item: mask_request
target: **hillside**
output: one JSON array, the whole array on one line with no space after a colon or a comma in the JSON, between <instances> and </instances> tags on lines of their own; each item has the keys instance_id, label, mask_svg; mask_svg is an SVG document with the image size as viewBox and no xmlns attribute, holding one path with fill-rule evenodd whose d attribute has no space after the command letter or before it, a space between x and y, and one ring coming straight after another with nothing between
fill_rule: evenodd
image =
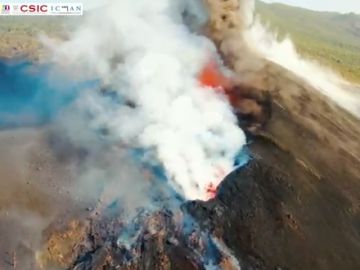
<instances>
[{"instance_id":1,"label":"hillside","mask_svg":"<svg viewBox=\"0 0 360 270\"><path fill-rule=\"evenodd\" d=\"M35 60L39 57L42 45L39 40L40 34L45 34L51 37L61 37L65 31L62 29L68 25L63 26L65 22L62 17L51 17L51 20L47 17L11 17L5 16L0 18L0 58L17 58L26 57ZM74 19L69 19L66 20L72 22Z\"/></svg>"},{"instance_id":2,"label":"hillside","mask_svg":"<svg viewBox=\"0 0 360 270\"><path fill-rule=\"evenodd\" d=\"M279 38L289 35L294 42L299 52L305 56L317 60L321 63L331 67L347 79L355 82L360 83L360 15L352 13L348 14L343 14L331 12L318 12L296 7L289 6L282 4L268 4L257 1L256 8L257 12L261 17L262 21L268 24L271 29L279 33Z\"/></svg>"},{"instance_id":3,"label":"hillside","mask_svg":"<svg viewBox=\"0 0 360 270\"><path fill-rule=\"evenodd\" d=\"M298 50L301 54L313 59L315 59L326 65L330 66L348 80L360 83L360 15L352 14L342 14L330 12L318 12L282 4L268 4L258 1L256 7L257 12L265 23L269 24L274 31L279 33L279 38L289 35L294 42ZM49 21L48 18L32 18L4 17L0 19L0 58L17 57L26 55L33 59L38 57L37 52L41 46L37 38L40 33L46 33L49 35L57 37L62 35L63 31L60 21L63 22L61 18L53 18Z\"/></svg>"}]
</instances>

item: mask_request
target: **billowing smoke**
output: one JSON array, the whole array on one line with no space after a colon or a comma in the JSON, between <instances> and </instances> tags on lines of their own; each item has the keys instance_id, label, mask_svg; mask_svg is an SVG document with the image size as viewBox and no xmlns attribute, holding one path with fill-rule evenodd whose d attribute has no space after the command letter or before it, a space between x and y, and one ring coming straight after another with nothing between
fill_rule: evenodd
<instances>
[{"instance_id":1,"label":"billowing smoke","mask_svg":"<svg viewBox=\"0 0 360 270\"><path fill-rule=\"evenodd\" d=\"M160 0L151 2L144 0L132 1L107 1L101 9L101 13L95 12L87 17L86 21L73 34L68 41L54 47L54 61L70 68L72 73L86 78L96 78L102 86L102 92L89 90L83 94L75 105L81 116L72 115L62 119L68 135L83 145L94 146L93 136L114 144L124 145L132 149L144 149L151 153L146 161L153 163L157 160L164 169L167 178L173 189L188 199L208 199L209 186L217 186L224 176L232 170L234 161L246 141L244 134L237 124L237 120L225 96L215 91L203 91L207 88L198 81L198 75L210 59L217 59L215 47L209 39L189 30L198 26L206 15L198 12L202 10L200 1ZM93 135L89 135L83 127L91 128Z\"/></svg>"},{"instance_id":2,"label":"billowing smoke","mask_svg":"<svg viewBox=\"0 0 360 270\"><path fill-rule=\"evenodd\" d=\"M249 42L256 44L256 48L263 56L293 72L304 79L317 89L322 93L327 96L338 104L343 108L356 116L360 117L360 95L358 90L358 86L353 85L342 78L327 67L323 66L315 61L306 59L299 55L292 41L288 38L281 41L278 41L275 34L272 33L257 20L256 20L249 30L248 34Z\"/></svg>"},{"instance_id":3,"label":"billowing smoke","mask_svg":"<svg viewBox=\"0 0 360 270\"><path fill-rule=\"evenodd\" d=\"M357 87L347 82L328 68L322 66L314 61L307 60L299 55L290 39L286 39L282 41L278 41L275 34L271 32L261 23L259 18L254 17L254 9L255 5L253 0L230 0L228 1L206 0L210 14L210 18L207 29L210 37L216 42L228 65L237 73L241 80L244 80L253 84L257 84L259 79L259 73L265 73L264 68L268 63L267 59L276 63L293 72L300 77L304 79L323 94L330 98L342 107L355 115L360 117L360 97ZM262 77L268 74L261 74Z\"/></svg>"},{"instance_id":4,"label":"billowing smoke","mask_svg":"<svg viewBox=\"0 0 360 270\"><path fill-rule=\"evenodd\" d=\"M93 2L97 7L96 11L91 11L65 42L46 41L53 52L53 62L72 78L90 82L85 90L79 90L54 108L52 104L39 112L32 108L40 120L52 118L53 114L59 116L54 124L54 130L58 132L54 145L55 151L71 164L68 178L80 185L81 189L71 187L69 193L85 198L86 205L100 197L93 212L101 212L102 208L128 209L152 208L159 200L161 208L166 208L180 194L182 199L210 199L221 180L233 169L234 163L246 142L244 132L237 126L237 120L224 91L207 91L227 86L235 81L253 83L257 75L267 63L266 59L273 61L293 71L353 112L359 112L357 103L340 87L341 81L337 79L329 80L328 72L300 58L289 41L280 43L262 26L253 19L254 0L154 0L113 0ZM210 240L236 269L240 268L239 263L219 239ZM123 235L119 235L119 243L132 245L131 235L126 229ZM219 263L210 260L204 264L210 269L216 269ZM43 104L49 99L40 95L34 105ZM20 116L16 124L29 123ZM129 217L129 231L135 226ZM38 227L44 225L36 220L32 222ZM68 104L68 99L75 102L63 108L64 103ZM224 66L234 70L230 73ZM62 137L70 138L70 143ZM137 213L129 213L137 218ZM60 172L55 175L65 176Z\"/></svg>"}]
</instances>

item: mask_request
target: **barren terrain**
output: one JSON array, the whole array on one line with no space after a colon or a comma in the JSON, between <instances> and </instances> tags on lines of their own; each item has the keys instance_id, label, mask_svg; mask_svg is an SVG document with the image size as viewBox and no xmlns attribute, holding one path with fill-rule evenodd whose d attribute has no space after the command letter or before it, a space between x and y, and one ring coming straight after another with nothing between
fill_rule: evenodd
<instances>
[{"instance_id":1,"label":"barren terrain","mask_svg":"<svg viewBox=\"0 0 360 270\"><path fill-rule=\"evenodd\" d=\"M226 177L219 189L216 198L207 202L187 202L184 206L199 223L201 227L210 231L225 243L232 250L244 269L358 269L360 265L360 154L360 121L324 96L304 81L269 61L255 76L259 86L270 91L272 98L272 117L263 131L250 135L251 162ZM116 215L111 214L99 217L96 213L97 199L84 201L74 193L74 174L79 154L67 145L59 143L50 126L0 130L0 268L26 270L45 269L202 269L190 255L189 247L185 240L177 236L168 217L159 213L156 219L161 229L149 236L145 234L140 256L132 265L119 266L127 255L116 244L115 236L121 229ZM28 54L38 55L38 49L33 50L30 42ZM225 261L222 269L228 269ZM2 52L3 57L9 52Z\"/></svg>"}]
</instances>

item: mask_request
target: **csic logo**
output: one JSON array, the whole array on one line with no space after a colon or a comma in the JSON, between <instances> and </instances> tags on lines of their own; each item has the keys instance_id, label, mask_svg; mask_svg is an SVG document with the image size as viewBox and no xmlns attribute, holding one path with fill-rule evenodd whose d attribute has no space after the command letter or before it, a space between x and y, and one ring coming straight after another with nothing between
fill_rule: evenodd
<instances>
[{"instance_id":1,"label":"csic logo","mask_svg":"<svg viewBox=\"0 0 360 270\"><path fill-rule=\"evenodd\" d=\"M25 5L20 5L20 11L24 13L33 13L42 14L40 13L46 14L48 11L48 5L46 4L32 4L28 5L24 4Z\"/></svg>"},{"instance_id":2,"label":"csic logo","mask_svg":"<svg viewBox=\"0 0 360 270\"><path fill-rule=\"evenodd\" d=\"M41 3L27 3L5 4L0 4L0 15L28 16L40 16L44 15L49 16L79 16L83 15L83 3Z\"/></svg>"},{"instance_id":3,"label":"csic logo","mask_svg":"<svg viewBox=\"0 0 360 270\"><path fill-rule=\"evenodd\" d=\"M0 4L0 13L3 14L9 14L10 12L10 5L6 4Z\"/></svg>"}]
</instances>

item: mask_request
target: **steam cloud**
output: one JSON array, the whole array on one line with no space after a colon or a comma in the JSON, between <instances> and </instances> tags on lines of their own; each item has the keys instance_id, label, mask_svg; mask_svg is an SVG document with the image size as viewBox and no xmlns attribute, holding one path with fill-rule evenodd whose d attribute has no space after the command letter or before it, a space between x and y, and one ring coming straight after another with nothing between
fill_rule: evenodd
<instances>
[{"instance_id":1,"label":"steam cloud","mask_svg":"<svg viewBox=\"0 0 360 270\"><path fill-rule=\"evenodd\" d=\"M263 68L266 59L276 62L306 79L324 93L352 112L360 116L360 99L354 99L355 94L344 90L341 79L316 65L302 59L296 52L290 41L279 42L254 17L254 0L206 0L208 14L202 0L120 0L99 1L95 4L102 13L94 12L89 14L68 40L59 44L46 40L53 52L54 62L73 77L97 80L102 87L102 92L96 86L81 93L71 108L67 108L58 120L63 128L59 131L67 135L76 146L85 148L91 154L78 170L81 176L77 178L82 188L78 194L92 202L92 194L101 189L102 198L108 206L116 198L122 197L126 210L152 204L152 198L144 198L144 194L152 188L152 184L138 168L137 159L153 165L161 165L172 188L187 199L208 199L209 184L216 186L233 168L234 160L246 142L245 134L237 125L237 121L225 96L219 91L210 91L198 82L198 76L206 65L215 58L221 66L216 50L216 45L223 55L227 66L233 69L238 79L242 81L253 81L252 75ZM231 253L221 242L214 239L217 247L233 261L233 265L240 267ZM135 160L128 160L127 149L134 149ZM96 183L102 179L106 183ZM329 74L334 78L329 81ZM204 32L206 22L208 27Z\"/></svg>"},{"instance_id":2,"label":"steam cloud","mask_svg":"<svg viewBox=\"0 0 360 270\"><path fill-rule=\"evenodd\" d=\"M172 187L189 199L208 199L207 191L209 185L217 186L224 176L232 170L234 159L246 142L244 134L237 126L236 119L225 97L215 91L203 91L205 87L199 84L197 76L210 59L220 59L216 54L216 45L225 58L225 64L234 70L238 80L252 82L256 79L256 73L264 67L267 59L282 65L305 79L322 92L353 113L359 115L360 99L352 92L347 90L344 82L335 75L300 57L289 40L278 42L272 34L254 18L254 0L231 0L227 1L205 0L208 13L200 0L175 1L160 0L150 4L144 0L140 0L135 3L129 0L122 1L109 1L102 3L101 14L93 13L88 15L86 20L71 36L69 40L53 48L55 62L72 67L71 72L80 76L98 79L105 89L101 95L96 91L87 91L77 103L82 114L76 119L65 123L67 132L78 143L89 145L95 143L84 127L91 127L96 137L101 133L102 137L113 143L125 144L131 148L147 149L152 153L151 162L158 160L163 167ZM104 98L104 93L112 96L112 98ZM207 22L207 31L203 31Z\"/></svg>"},{"instance_id":3,"label":"steam cloud","mask_svg":"<svg viewBox=\"0 0 360 270\"><path fill-rule=\"evenodd\" d=\"M276 63L293 72L297 75L304 79L324 95L328 97L340 106L354 115L360 118L360 100L359 87L348 82L330 69L313 60L306 59L299 54L290 38L288 37L280 41L277 38L276 34L272 32L265 26L261 24L259 18L253 18L251 25L244 33L245 38L248 44L253 44L255 51L263 57ZM254 9L253 0L247 0L248 4L248 10ZM251 14L254 14L254 10L252 10Z\"/></svg>"},{"instance_id":4,"label":"steam cloud","mask_svg":"<svg viewBox=\"0 0 360 270\"><path fill-rule=\"evenodd\" d=\"M206 191L209 184L217 185L225 175L232 170L235 157L246 142L244 134L237 126L237 121L225 97L215 91L204 91L205 87L199 84L197 75L210 59L216 55L215 47L210 40L189 30L204 19L206 15L201 13L201 2L191 1L158 0L150 3L146 0L107 1L99 13L90 14L85 23L74 32L69 40L54 49L54 61L71 67L74 74L98 79L105 89L101 96L95 91L88 91L79 99L77 105L84 117L71 117L71 121L64 120L67 132L78 143L90 145L94 142L80 126L91 127L95 135L115 144L124 144L132 148L148 149L153 154L153 158L159 160L172 187L187 199L207 199L208 195Z\"/></svg>"},{"instance_id":5,"label":"steam cloud","mask_svg":"<svg viewBox=\"0 0 360 270\"><path fill-rule=\"evenodd\" d=\"M280 65L293 72L304 79L323 94L331 99L343 108L359 118L360 116L360 96L358 86L352 84L346 81L329 68L322 66L318 63L304 58L299 55L292 41L288 38L281 41L277 40L276 35L271 32L258 21L260 20L256 20L247 33L247 38L249 39L249 43L256 45L256 50L266 58Z\"/></svg>"},{"instance_id":6,"label":"steam cloud","mask_svg":"<svg viewBox=\"0 0 360 270\"><path fill-rule=\"evenodd\" d=\"M291 40L288 38L282 41L278 41L275 34L270 31L260 22L259 18L254 17L254 9L255 5L253 0L232 0L226 1L210 0L206 0L210 15L208 26L209 35L216 42L228 65L234 70L241 80L256 84L258 79L259 72L261 73L268 60L276 63L291 71L300 77L304 79L323 94L331 99L339 105L356 116L360 118L360 96L358 92L358 87L347 82L328 68L322 66L316 62L305 59L298 54Z\"/></svg>"}]
</instances>

